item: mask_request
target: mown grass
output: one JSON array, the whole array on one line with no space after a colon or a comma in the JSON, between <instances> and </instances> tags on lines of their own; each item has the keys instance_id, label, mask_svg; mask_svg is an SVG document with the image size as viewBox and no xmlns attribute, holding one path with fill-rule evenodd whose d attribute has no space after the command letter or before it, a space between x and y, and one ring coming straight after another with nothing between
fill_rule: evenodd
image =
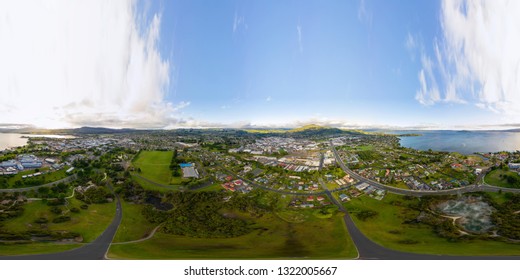
<instances>
[{"instance_id":1,"label":"mown grass","mask_svg":"<svg viewBox=\"0 0 520 280\"><path fill-rule=\"evenodd\" d=\"M38 177L39 178L43 178L43 184L51 183L57 181L71 175L66 173L67 167L62 168L62 169L45 174ZM28 187L32 185L27 185L15 186L15 181L19 181L23 182L31 179L23 179L22 176L36 173L34 169L26 170L22 171L15 175L7 179L7 186L2 186L2 188ZM51 168L45 167L43 168L39 168L40 172L49 172Z\"/></svg>"},{"instance_id":2,"label":"mown grass","mask_svg":"<svg viewBox=\"0 0 520 280\"><path fill-rule=\"evenodd\" d=\"M209 185L205 187L195 190L197 191L220 191L224 190L224 189L221 184L222 183L216 183Z\"/></svg>"},{"instance_id":3,"label":"mown grass","mask_svg":"<svg viewBox=\"0 0 520 280\"><path fill-rule=\"evenodd\" d=\"M511 188L516 188L507 181L508 180L504 177L508 175L511 176L516 177L519 182L520 180L520 175L518 175L518 173L510 171L506 171L501 169L495 169L487 174L485 177L485 182L488 184L500 187ZM502 174L503 178L500 177Z\"/></svg>"},{"instance_id":4,"label":"mown grass","mask_svg":"<svg viewBox=\"0 0 520 280\"><path fill-rule=\"evenodd\" d=\"M137 240L145 237L154 229L155 225L147 221L141 213L144 206L127 202L122 201L123 217L120 225L114 238L113 242L123 242Z\"/></svg>"},{"instance_id":5,"label":"mown grass","mask_svg":"<svg viewBox=\"0 0 520 280\"><path fill-rule=\"evenodd\" d=\"M43 201L33 201L27 203L24 207L23 215L4 222L4 229L13 232L19 232L46 227L49 231L62 231L76 232L82 235L84 243L93 241L104 231L113 219L115 214L115 203L97 204L91 204L87 210L81 209L79 213L66 213L71 216L71 221L56 224L52 223L52 219L60 216L50 212L51 207L46 205ZM42 226L34 222L36 218L46 217L50 221L46 225ZM83 202L72 198L68 207L70 208L75 207L79 208ZM59 207L66 210L64 206Z\"/></svg>"},{"instance_id":6,"label":"mown grass","mask_svg":"<svg viewBox=\"0 0 520 280\"><path fill-rule=\"evenodd\" d=\"M23 255L42 254L61 252L71 250L83 246L83 244L70 244L48 243L29 243L25 244L0 244L0 255L5 256Z\"/></svg>"},{"instance_id":7,"label":"mown grass","mask_svg":"<svg viewBox=\"0 0 520 280\"><path fill-rule=\"evenodd\" d=\"M313 210L302 210L305 217L303 222L292 223L280 218L274 214L267 214L254 220L257 228L251 233L236 238L196 238L170 235L158 232L150 239L139 243L111 245L108 257L118 259L288 259L299 258L322 259L348 259L357 257L357 252L345 228L341 214L335 214L330 218L321 219L313 215Z\"/></svg>"},{"instance_id":8,"label":"mown grass","mask_svg":"<svg viewBox=\"0 0 520 280\"><path fill-rule=\"evenodd\" d=\"M173 191L177 191L181 189L182 188L181 186L171 185L157 185L155 184L142 179L136 176L132 176L133 180L138 183L145 189L149 190L162 192Z\"/></svg>"},{"instance_id":9,"label":"mown grass","mask_svg":"<svg viewBox=\"0 0 520 280\"><path fill-rule=\"evenodd\" d=\"M136 169L139 168L141 169L140 175L149 179L155 182L168 185L171 180L171 171L169 168L170 163L173 156L173 151L141 151L137 157L133 162Z\"/></svg>"}]
</instances>

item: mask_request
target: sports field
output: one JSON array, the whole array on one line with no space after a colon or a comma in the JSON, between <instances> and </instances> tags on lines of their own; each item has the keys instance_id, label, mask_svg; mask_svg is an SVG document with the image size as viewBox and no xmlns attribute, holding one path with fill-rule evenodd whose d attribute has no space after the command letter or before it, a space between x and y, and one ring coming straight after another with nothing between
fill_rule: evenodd
<instances>
[{"instance_id":1,"label":"sports field","mask_svg":"<svg viewBox=\"0 0 520 280\"><path fill-rule=\"evenodd\" d=\"M162 184L169 185L172 179L171 172L169 166L173 156L173 151L141 151L133 163L136 169L140 168L141 172L138 174L153 181Z\"/></svg>"}]
</instances>

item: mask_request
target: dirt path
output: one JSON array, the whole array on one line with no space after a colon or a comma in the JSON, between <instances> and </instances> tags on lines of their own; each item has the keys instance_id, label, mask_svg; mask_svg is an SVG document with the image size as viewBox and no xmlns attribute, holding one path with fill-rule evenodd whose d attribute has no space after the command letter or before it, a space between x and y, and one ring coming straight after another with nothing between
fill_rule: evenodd
<instances>
[{"instance_id":1,"label":"dirt path","mask_svg":"<svg viewBox=\"0 0 520 280\"><path fill-rule=\"evenodd\" d=\"M161 225L163 224L159 225L152 230L152 232L145 237L137 240L122 242L115 242L111 244L115 245L124 244L129 244L136 243L148 240L152 238L160 227L163 226Z\"/></svg>"}]
</instances>

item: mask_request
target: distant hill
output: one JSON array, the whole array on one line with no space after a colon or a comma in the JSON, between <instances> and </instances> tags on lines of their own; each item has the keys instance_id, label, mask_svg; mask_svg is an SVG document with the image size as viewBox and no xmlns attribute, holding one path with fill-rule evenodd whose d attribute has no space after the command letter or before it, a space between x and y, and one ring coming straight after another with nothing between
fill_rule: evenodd
<instances>
[{"instance_id":1,"label":"distant hill","mask_svg":"<svg viewBox=\"0 0 520 280\"><path fill-rule=\"evenodd\" d=\"M80 127L82 128L72 129L70 130L71 132L81 134L106 134L123 133L134 132L138 130L126 128L120 129L115 129L100 127Z\"/></svg>"},{"instance_id":2,"label":"distant hill","mask_svg":"<svg viewBox=\"0 0 520 280\"><path fill-rule=\"evenodd\" d=\"M313 124L309 124L311 125L306 125L302 127L293 129L288 131L287 133L293 136L307 137L318 136L325 136L343 134L348 132L338 128L328 127L321 126Z\"/></svg>"},{"instance_id":3,"label":"distant hill","mask_svg":"<svg viewBox=\"0 0 520 280\"><path fill-rule=\"evenodd\" d=\"M249 129L244 131L254 134L258 134L278 136L283 135L294 137L318 137L335 135L348 134L364 134L362 131L344 130L337 128L322 126L314 124L310 124L298 128L290 129Z\"/></svg>"}]
</instances>

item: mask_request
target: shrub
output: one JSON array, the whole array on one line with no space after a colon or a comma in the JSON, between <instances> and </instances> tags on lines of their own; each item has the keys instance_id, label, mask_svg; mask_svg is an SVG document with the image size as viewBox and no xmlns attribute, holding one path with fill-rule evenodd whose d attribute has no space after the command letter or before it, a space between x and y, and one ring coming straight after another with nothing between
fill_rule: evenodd
<instances>
[{"instance_id":1,"label":"shrub","mask_svg":"<svg viewBox=\"0 0 520 280\"><path fill-rule=\"evenodd\" d=\"M378 213L374 211L370 210L363 210L357 213L356 212L356 216L359 220L364 221L369 220L367 219L373 218L378 215Z\"/></svg>"},{"instance_id":2,"label":"shrub","mask_svg":"<svg viewBox=\"0 0 520 280\"><path fill-rule=\"evenodd\" d=\"M48 219L44 217L39 217L41 218L37 218L34 222L38 224L41 224L48 223Z\"/></svg>"},{"instance_id":3,"label":"shrub","mask_svg":"<svg viewBox=\"0 0 520 280\"><path fill-rule=\"evenodd\" d=\"M52 222L55 223L59 223L66 222L71 220L70 216L60 216L54 219L53 220Z\"/></svg>"}]
</instances>

